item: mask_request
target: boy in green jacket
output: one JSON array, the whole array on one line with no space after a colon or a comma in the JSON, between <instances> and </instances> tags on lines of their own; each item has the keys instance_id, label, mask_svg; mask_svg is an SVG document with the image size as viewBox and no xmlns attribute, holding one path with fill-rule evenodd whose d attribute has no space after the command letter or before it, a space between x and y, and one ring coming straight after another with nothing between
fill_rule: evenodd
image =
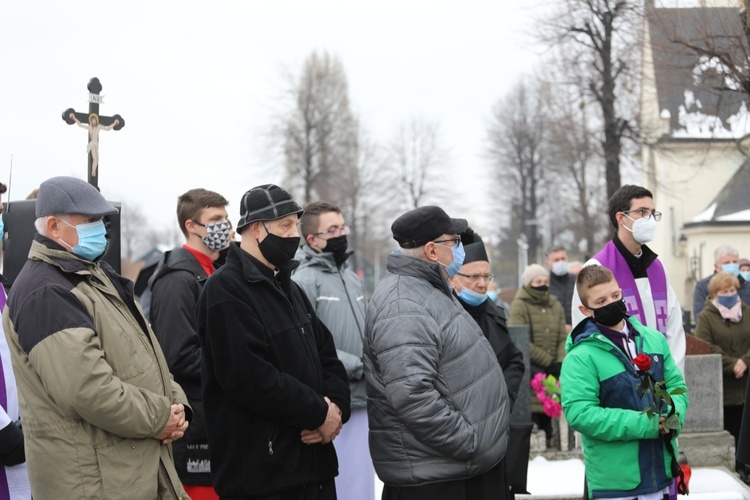
<instances>
[{"instance_id":1,"label":"boy in green jacket","mask_svg":"<svg viewBox=\"0 0 750 500\"><path fill-rule=\"evenodd\" d=\"M582 303L580 310L587 318L576 326L567 339L566 347L567 355L562 367L560 380L563 411L571 427L582 434L587 484L590 498L657 500L668 497L669 488L678 472L676 437L682 428L688 404L685 382L671 355L666 339L660 332L642 325L634 318L627 315L621 289L610 270L594 265L583 268L577 278L576 287ZM654 402L653 385L662 381L666 382L665 390L671 394L671 405L660 399Z\"/></svg>"}]
</instances>

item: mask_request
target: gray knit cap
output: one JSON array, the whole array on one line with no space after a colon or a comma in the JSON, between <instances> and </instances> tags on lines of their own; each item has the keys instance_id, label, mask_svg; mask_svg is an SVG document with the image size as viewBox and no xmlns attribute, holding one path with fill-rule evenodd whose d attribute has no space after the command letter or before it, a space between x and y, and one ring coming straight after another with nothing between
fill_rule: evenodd
<instances>
[{"instance_id":1,"label":"gray knit cap","mask_svg":"<svg viewBox=\"0 0 750 500\"><path fill-rule=\"evenodd\" d=\"M118 210L108 202L94 186L80 179L73 177L60 176L51 178L41 183L35 203L35 214L36 218L51 215L77 214L87 216L101 216L118 214Z\"/></svg>"},{"instance_id":2,"label":"gray knit cap","mask_svg":"<svg viewBox=\"0 0 750 500\"><path fill-rule=\"evenodd\" d=\"M278 219L294 213L296 213L299 219L304 210L296 203L288 192L284 188L271 184L267 184L252 188L243 195L241 202L240 213L241 217L237 226L237 232L240 233L243 228L255 221L272 220Z\"/></svg>"}]
</instances>

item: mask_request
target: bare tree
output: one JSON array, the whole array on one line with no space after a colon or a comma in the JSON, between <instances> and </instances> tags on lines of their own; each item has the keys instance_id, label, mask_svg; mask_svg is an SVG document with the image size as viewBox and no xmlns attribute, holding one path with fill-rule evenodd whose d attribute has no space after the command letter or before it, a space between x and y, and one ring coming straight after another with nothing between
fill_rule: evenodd
<instances>
[{"instance_id":1,"label":"bare tree","mask_svg":"<svg viewBox=\"0 0 750 500\"><path fill-rule=\"evenodd\" d=\"M353 263L355 269L363 269L367 275L372 269L367 264L381 257L382 241L389 236L388 228L380 222L390 217L392 206L383 202L393 190L392 178L383 174L383 161L376 145L362 126L358 124L356 141L352 150L357 155L349 160L339 175L338 194L335 198L352 228L352 233L349 239L350 248L354 249Z\"/></svg>"},{"instance_id":2,"label":"bare tree","mask_svg":"<svg viewBox=\"0 0 750 500\"><path fill-rule=\"evenodd\" d=\"M289 77L287 98L293 103L289 112L279 117L277 121L276 134L282 138L286 172L285 184L296 193L301 192L305 204L315 198L330 199L334 189L336 176L356 154L351 151L356 141L356 122L350 109L348 93L348 85L343 65L337 57L324 52L320 54L313 52L306 60L299 80Z\"/></svg>"},{"instance_id":3,"label":"bare tree","mask_svg":"<svg viewBox=\"0 0 750 500\"><path fill-rule=\"evenodd\" d=\"M120 215L120 232L121 250L122 258L133 260L138 258L149 249L150 242L149 233L147 225L147 219L136 203L123 203Z\"/></svg>"},{"instance_id":4,"label":"bare tree","mask_svg":"<svg viewBox=\"0 0 750 500\"><path fill-rule=\"evenodd\" d=\"M550 215L562 220L561 228L571 231L574 236L573 241L585 241L585 248L577 247L586 255L591 255L598 246L597 238L605 225L606 201L601 150L597 141L598 132L595 127L598 121L595 111L580 82L580 76L550 61L545 67L555 69L554 74L561 78L554 86L554 95L545 100L550 104L547 110L548 126L548 147L551 160L549 172L556 188L554 196L559 206L568 205L571 210L558 210Z\"/></svg>"},{"instance_id":5,"label":"bare tree","mask_svg":"<svg viewBox=\"0 0 750 500\"><path fill-rule=\"evenodd\" d=\"M446 147L441 143L440 128L438 122L431 122L419 117L412 117L401 125L388 146L388 161L392 174L398 179L398 183L403 192L404 209L411 209L421 206L428 201L436 203L445 198L446 192L439 181L444 178L444 170L447 165L449 153Z\"/></svg>"},{"instance_id":6,"label":"bare tree","mask_svg":"<svg viewBox=\"0 0 750 500\"><path fill-rule=\"evenodd\" d=\"M639 29L641 22L640 2L633 0L564 0L560 9L542 23L541 40L553 47L565 44L570 63L585 70L583 83L587 91L598 103L601 113L603 133L602 146L605 162L605 174L608 198L621 186L620 157L622 150L622 140L628 129L634 126L635 120L625 114L623 107L618 107L617 100L621 93L626 90L623 83L637 81L637 72L630 70L639 67L631 62L640 53L635 46L639 40Z\"/></svg>"},{"instance_id":7,"label":"bare tree","mask_svg":"<svg viewBox=\"0 0 750 500\"><path fill-rule=\"evenodd\" d=\"M539 231L545 174L547 166L546 149L547 119L545 115L546 103L544 99L546 94L528 84L522 79L505 98L498 102L494 108L488 131L488 154L496 177L500 186L504 204L511 207L510 220L505 232L506 238L514 241L523 234L527 238L529 255L536 256L540 254L542 240Z\"/></svg>"}]
</instances>

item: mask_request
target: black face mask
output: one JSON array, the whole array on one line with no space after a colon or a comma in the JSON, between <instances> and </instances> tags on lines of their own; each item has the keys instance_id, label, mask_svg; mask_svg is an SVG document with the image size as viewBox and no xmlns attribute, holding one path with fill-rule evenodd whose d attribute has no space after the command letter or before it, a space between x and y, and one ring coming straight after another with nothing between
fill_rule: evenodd
<instances>
[{"instance_id":1,"label":"black face mask","mask_svg":"<svg viewBox=\"0 0 750 500\"><path fill-rule=\"evenodd\" d=\"M278 268L290 261L294 256L299 246L300 241L300 237L292 237L286 238L277 236L270 233L266 228L267 236L262 242L259 242L259 249L267 261Z\"/></svg>"},{"instance_id":2,"label":"black face mask","mask_svg":"<svg viewBox=\"0 0 750 500\"><path fill-rule=\"evenodd\" d=\"M627 313L627 307L622 299L610 303L597 309L592 309L594 313L594 321L604 326L610 327L617 326L625 317Z\"/></svg>"},{"instance_id":3,"label":"black face mask","mask_svg":"<svg viewBox=\"0 0 750 500\"><path fill-rule=\"evenodd\" d=\"M327 240L326 246L322 251L332 253L336 262L337 266L341 266L348 258L347 252L348 246L347 235L344 235Z\"/></svg>"},{"instance_id":4,"label":"black face mask","mask_svg":"<svg viewBox=\"0 0 750 500\"><path fill-rule=\"evenodd\" d=\"M541 292L545 292L549 291L549 286L547 285L543 285L541 286L533 287L529 287L532 289Z\"/></svg>"}]
</instances>

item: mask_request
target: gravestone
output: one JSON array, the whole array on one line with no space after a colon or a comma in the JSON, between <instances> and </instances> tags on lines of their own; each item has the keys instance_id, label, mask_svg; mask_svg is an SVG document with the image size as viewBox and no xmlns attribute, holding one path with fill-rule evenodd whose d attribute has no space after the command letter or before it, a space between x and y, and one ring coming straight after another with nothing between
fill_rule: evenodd
<instances>
[{"instance_id":1,"label":"gravestone","mask_svg":"<svg viewBox=\"0 0 750 500\"><path fill-rule=\"evenodd\" d=\"M697 355L710 354L710 344L707 342L692 335L686 335L686 355Z\"/></svg>"},{"instance_id":2,"label":"gravestone","mask_svg":"<svg viewBox=\"0 0 750 500\"><path fill-rule=\"evenodd\" d=\"M508 326L511 339L516 348L522 352L524 361L525 370L520 384L516 401L512 409L510 421L511 425L527 425L532 423L531 418L531 411L530 398L531 394L530 383L530 362L529 329L528 325L519 325L515 326Z\"/></svg>"},{"instance_id":3,"label":"gravestone","mask_svg":"<svg viewBox=\"0 0 750 500\"><path fill-rule=\"evenodd\" d=\"M508 448L506 453L507 477L513 493L518 494L527 493L527 480L531 433L532 427L530 397L531 393L530 386L529 329L528 325L508 326L512 343L523 353L525 370L519 388L516 400L511 412Z\"/></svg>"},{"instance_id":4,"label":"gravestone","mask_svg":"<svg viewBox=\"0 0 750 500\"><path fill-rule=\"evenodd\" d=\"M688 388L689 405L683 429L678 439L679 449L684 452L691 467L716 466L723 466L730 470L734 470L735 456L734 438L723 428L723 389L721 355L717 354L704 354L685 356L685 381Z\"/></svg>"}]
</instances>

